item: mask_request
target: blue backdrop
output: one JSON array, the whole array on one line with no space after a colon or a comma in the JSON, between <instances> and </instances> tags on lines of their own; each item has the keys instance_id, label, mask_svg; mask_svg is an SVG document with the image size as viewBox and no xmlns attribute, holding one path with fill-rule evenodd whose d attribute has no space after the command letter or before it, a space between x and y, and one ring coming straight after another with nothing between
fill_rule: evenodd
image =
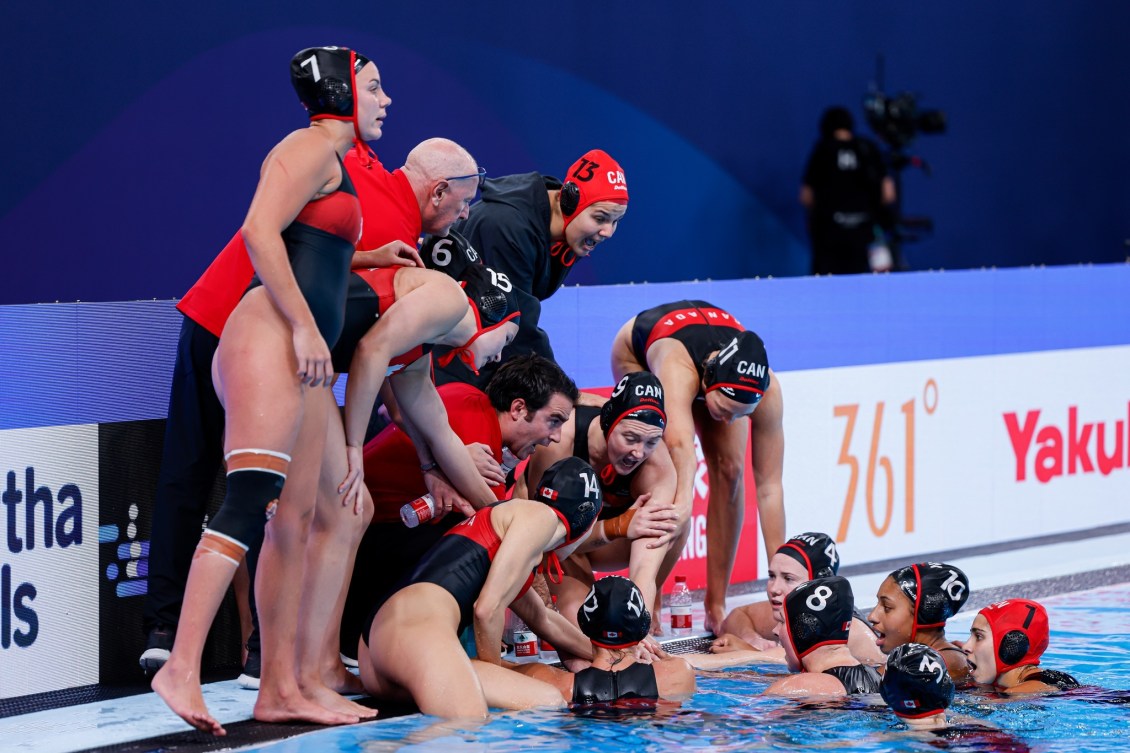
<instances>
[{"instance_id":1,"label":"blue backdrop","mask_svg":"<svg viewBox=\"0 0 1130 753\"><path fill-rule=\"evenodd\" d=\"M932 215L938 225L935 237L906 249L913 268L1122 261L1130 225L1130 144L1123 132L1130 115L1126 86L1130 49L1121 38L1130 26L1130 3L1041 0L928 3L573 2L403 3L197 2L178 6L145 1L32 3L15 1L0 10L0 36L7 61L0 229L10 270L0 278L0 304L181 296L240 224L267 149L305 119L288 83L286 62L297 49L316 44L352 45L376 59L394 102L377 152L391 168L422 138L444 135L464 143L493 174L535 169L558 175L588 147L604 147L625 166L632 205L617 237L577 269L570 281L609 283L804 274L809 257L796 190L821 110L842 102L856 112L874 74L876 53L885 54L887 91L917 90L922 105L946 110L949 133L920 138L911 148L934 166L933 176L908 172L904 188L907 213Z\"/></svg>"}]
</instances>

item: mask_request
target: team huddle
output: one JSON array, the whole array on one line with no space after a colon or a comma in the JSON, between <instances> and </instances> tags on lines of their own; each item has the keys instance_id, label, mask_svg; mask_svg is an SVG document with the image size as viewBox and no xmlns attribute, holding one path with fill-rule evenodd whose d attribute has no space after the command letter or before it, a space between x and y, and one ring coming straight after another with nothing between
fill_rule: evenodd
<instances>
[{"instance_id":1,"label":"team huddle","mask_svg":"<svg viewBox=\"0 0 1130 753\"><path fill-rule=\"evenodd\" d=\"M291 61L291 79L312 123L286 137L267 156L244 224L178 306L186 318L178 351L163 464L198 479L223 460L227 481L224 502L180 564L186 575L173 611L146 620L176 633L171 649L154 664L153 688L177 714L197 729L224 734L204 703L199 679L204 643L225 594L246 557L255 564L254 589L262 663L255 717L261 721L358 722L377 714L347 695L411 701L425 714L482 718L490 710L685 699L694 692L694 668L729 662L785 661L793 672L766 691L782 695L881 693L896 712L910 718L936 715L954 694L950 677L1021 693L1068 687L1072 678L1037 667L1048 638L1047 614L1034 602L1014 600L982 609L963 648L945 641L944 624L967 599L969 583L957 568L928 562L895 571L879 590L877 608L861 620L829 537L811 533L785 540L783 398L763 341L731 312L697 299L657 303L626 322L608 346L614 387L609 397L582 392L556 362L539 311L577 263L613 234L629 207L626 173L606 151L591 149L570 167L564 181L536 173L489 178L466 149L448 139L427 139L412 150L401 168L388 172L366 144L380 138L390 101L375 63L345 47L301 50ZM657 643L662 590L688 537L698 438L708 471L706 629L719 635L709 655L669 657ZM745 506L743 469L749 443L760 526L770 560L769 601L725 612ZM505 662L500 651L508 608L559 653L565 668ZM342 410L330 388L340 374L348 374ZM459 640L465 629L473 636L474 659ZM624 568L630 578L595 576Z\"/></svg>"}]
</instances>

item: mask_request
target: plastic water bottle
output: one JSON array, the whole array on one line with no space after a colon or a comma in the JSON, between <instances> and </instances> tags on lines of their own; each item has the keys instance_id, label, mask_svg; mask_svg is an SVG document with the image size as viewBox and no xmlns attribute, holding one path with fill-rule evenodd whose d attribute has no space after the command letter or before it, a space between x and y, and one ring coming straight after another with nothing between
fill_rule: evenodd
<instances>
[{"instance_id":1,"label":"plastic water bottle","mask_svg":"<svg viewBox=\"0 0 1130 753\"><path fill-rule=\"evenodd\" d=\"M515 658L515 663L524 663L537 661L540 656L537 637L520 618L515 615L514 631L513 635Z\"/></svg>"},{"instance_id":2,"label":"plastic water bottle","mask_svg":"<svg viewBox=\"0 0 1130 753\"><path fill-rule=\"evenodd\" d=\"M502 459L500 465L504 475L509 475L521 461L512 453L508 447L503 446L501 452Z\"/></svg>"},{"instance_id":3,"label":"plastic water bottle","mask_svg":"<svg viewBox=\"0 0 1130 753\"><path fill-rule=\"evenodd\" d=\"M672 635L689 635L692 631L692 596L686 582L686 576L675 576L675 584L669 599L669 604Z\"/></svg>"},{"instance_id":4,"label":"plastic water bottle","mask_svg":"<svg viewBox=\"0 0 1130 753\"><path fill-rule=\"evenodd\" d=\"M426 522L433 518L435 510L435 502L433 497L430 493L422 496L402 506L400 513L403 523L409 528L415 528L421 523Z\"/></svg>"}]
</instances>

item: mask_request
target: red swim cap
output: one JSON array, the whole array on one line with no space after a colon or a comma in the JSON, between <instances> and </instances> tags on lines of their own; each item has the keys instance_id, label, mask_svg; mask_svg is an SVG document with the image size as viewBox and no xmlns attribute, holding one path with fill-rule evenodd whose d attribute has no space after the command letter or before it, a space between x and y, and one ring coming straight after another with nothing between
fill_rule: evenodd
<instances>
[{"instance_id":1,"label":"red swim cap","mask_svg":"<svg viewBox=\"0 0 1130 753\"><path fill-rule=\"evenodd\" d=\"M570 167L561 190L560 203L564 219L565 227L587 207L594 203L602 201L610 201L622 204L628 204L628 188L622 168L612 157L602 150L595 149L589 151Z\"/></svg>"},{"instance_id":2,"label":"red swim cap","mask_svg":"<svg viewBox=\"0 0 1130 753\"><path fill-rule=\"evenodd\" d=\"M986 618L992 632L992 641L996 649L996 667L998 675L1018 666L1039 664L1039 659L1049 645L1049 624L1046 610L1037 602L1024 599L1011 599L992 604L980 610L980 614Z\"/></svg>"}]
</instances>

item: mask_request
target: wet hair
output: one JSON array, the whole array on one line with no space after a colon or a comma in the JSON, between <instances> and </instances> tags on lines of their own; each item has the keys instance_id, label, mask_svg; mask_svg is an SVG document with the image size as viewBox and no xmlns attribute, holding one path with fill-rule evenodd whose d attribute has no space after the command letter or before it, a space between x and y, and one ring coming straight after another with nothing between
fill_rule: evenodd
<instances>
[{"instance_id":1,"label":"wet hair","mask_svg":"<svg viewBox=\"0 0 1130 753\"><path fill-rule=\"evenodd\" d=\"M581 394L571 378L554 362L536 354L526 354L511 358L502 363L488 383L486 393L494 409L501 412L508 411L514 399L522 399L532 414L544 408L554 394L561 394L575 404Z\"/></svg>"}]
</instances>

